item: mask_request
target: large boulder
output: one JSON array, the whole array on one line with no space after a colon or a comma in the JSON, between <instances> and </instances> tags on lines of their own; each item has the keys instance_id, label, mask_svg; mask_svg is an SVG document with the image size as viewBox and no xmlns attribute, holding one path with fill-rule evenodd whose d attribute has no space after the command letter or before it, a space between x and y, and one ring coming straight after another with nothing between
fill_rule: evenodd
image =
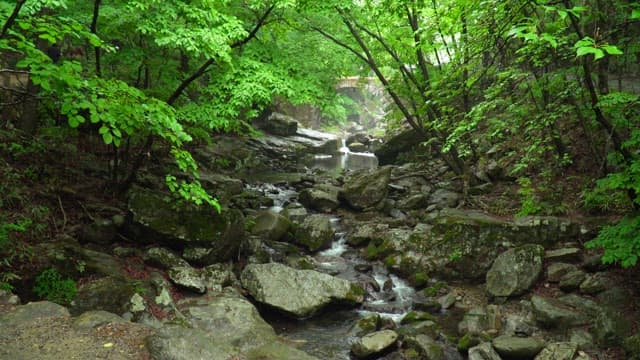
<instances>
[{"instance_id":1,"label":"large boulder","mask_svg":"<svg viewBox=\"0 0 640 360\"><path fill-rule=\"evenodd\" d=\"M491 343L486 342L471 348L468 353L468 359L471 360L502 360L502 359L493 347Z\"/></svg>"},{"instance_id":2,"label":"large boulder","mask_svg":"<svg viewBox=\"0 0 640 360\"><path fill-rule=\"evenodd\" d=\"M391 167L383 167L374 171L369 171L365 170L359 171L353 174L347 179L343 189L339 194L340 198L346 202L351 207L357 210L362 210L379 206L387 196L391 173Z\"/></svg>"},{"instance_id":3,"label":"large boulder","mask_svg":"<svg viewBox=\"0 0 640 360\"><path fill-rule=\"evenodd\" d=\"M268 350L258 350L265 346L277 346L282 354L298 354L300 359L314 359L305 354L280 342L272 327L263 320L253 305L242 297L227 293L206 300L202 300L183 309L184 319L184 325L164 325L158 332L147 339L147 345L153 359L161 360L186 359L214 359L227 360L233 358L239 358L260 359L254 353L269 353ZM292 359L296 357L285 356L281 359Z\"/></svg>"},{"instance_id":4,"label":"large boulder","mask_svg":"<svg viewBox=\"0 0 640 360\"><path fill-rule=\"evenodd\" d=\"M131 297L135 294L135 289L132 282L122 278L110 276L101 278L85 283L80 286L71 306L70 310L73 315L77 315L90 310L102 310L118 314L122 314L129 311L130 301Z\"/></svg>"},{"instance_id":5,"label":"large boulder","mask_svg":"<svg viewBox=\"0 0 640 360\"><path fill-rule=\"evenodd\" d=\"M240 210L226 209L219 213L212 209L200 209L188 204L183 204L166 201L164 195L146 190L139 190L131 193L128 204L130 219L128 229L132 240L158 242L170 247L180 249L187 247L195 247L210 248L214 250L212 256L219 261L225 261L237 255L239 246L244 236L244 218Z\"/></svg>"},{"instance_id":6,"label":"large boulder","mask_svg":"<svg viewBox=\"0 0 640 360\"><path fill-rule=\"evenodd\" d=\"M520 295L527 291L536 281L540 275L543 269L544 248L539 245L529 244L517 248L511 249L499 255L488 272L486 278L486 291L490 296L503 298Z\"/></svg>"},{"instance_id":7,"label":"large boulder","mask_svg":"<svg viewBox=\"0 0 640 360\"><path fill-rule=\"evenodd\" d=\"M415 226L408 236L392 241L394 252L400 255L402 261L415 263L413 268L446 279L458 279L479 280L484 279L497 256L510 248L529 244L535 244L547 247L560 241L580 237L580 225L565 219L550 217L527 217L510 220L500 219L477 211L449 209L433 213L426 213L422 222Z\"/></svg>"},{"instance_id":8,"label":"large boulder","mask_svg":"<svg viewBox=\"0 0 640 360\"><path fill-rule=\"evenodd\" d=\"M393 164L396 160L399 154L410 151L423 141L426 140L424 136L418 133L414 130L407 130L385 141L383 145L375 151L375 153L381 165Z\"/></svg>"},{"instance_id":9,"label":"large boulder","mask_svg":"<svg viewBox=\"0 0 640 360\"><path fill-rule=\"evenodd\" d=\"M305 207L322 212L329 212L338 208L340 204L338 198L338 194L341 188L329 185L319 185L313 188L304 189L299 195L299 200Z\"/></svg>"},{"instance_id":10,"label":"large boulder","mask_svg":"<svg viewBox=\"0 0 640 360\"><path fill-rule=\"evenodd\" d=\"M251 229L251 233L262 237L265 239L273 241L278 241L282 239L292 226L291 221L284 215L271 210L266 210L258 213L255 218L255 224Z\"/></svg>"},{"instance_id":11,"label":"large boulder","mask_svg":"<svg viewBox=\"0 0 640 360\"><path fill-rule=\"evenodd\" d=\"M260 128L266 132L274 135L285 136L292 136L296 134L298 127L298 122L293 118L289 116L279 113L273 112L266 120L263 124L260 124Z\"/></svg>"},{"instance_id":12,"label":"large boulder","mask_svg":"<svg viewBox=\"0 0 640 360\"><path fill-rule=\"evenodd\" d=\"M241 281L243 286L256 301L265 304L296 318L306 318L313 315L329 304L336 303L355 305L363 302L364 291L357 285L349 281L311 270L297 270L281 264L271 263L269 264L253 264L246 266L241 275Z\"/></svg>"},{"instance_id":13,"label":"large boulder","mask_svg":"<svg viewBox=\"0 0 640 360\"><path fill-rule=\"evenodd\" d=\"M540 339L532 337L520 337L503 335L496 338L492 341L493 346L500 355L506 358L523 359L533 359L545 346L545 342Z\"/></svg>"},{"instance_id":14,"label":"large boulder","mask_svg":"<svg viewBox=\"0 0 640 360\"><path fill-rule=\"evenodd\" d=\"M566 329L571 327L589 324L593 322L594 312L587 306L582 306L574 301L567 301L570 299L560 299L548 298L535 295L531 297L532 309L537 322L546 327ZM588 302L587 298L580 302L584 304Z\"/></svg>"},{"instance_id":15,"label":"large boulder","mask_svg":"<svg viewBox=\"0 0 640 360\"><path fill-rule=\"evenodd\" d=\"M304 246L310 251L315 251L329 246L333 238L335 231L331 224L331 217L324 215L317 214L308 216L296 229L293 240L296 244Z\"/></svg>"},{"instance_id":16,"label":"large boulder","mask_svg":"<svg viewBox=\"0 0 640 360\"><path fill-rule=\"evenodd\" d=\"M366 358L374 354L378 354L391 347L396 342L398 335L394 330L382 330L365 335L354 342L351 348L351 352L359 359Z\"/></svg>"}]
</instances>

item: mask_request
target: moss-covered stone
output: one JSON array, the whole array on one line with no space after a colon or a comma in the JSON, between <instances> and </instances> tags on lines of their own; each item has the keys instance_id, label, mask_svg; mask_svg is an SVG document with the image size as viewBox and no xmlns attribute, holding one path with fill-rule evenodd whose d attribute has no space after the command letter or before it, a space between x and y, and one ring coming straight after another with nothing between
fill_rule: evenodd
<instances>
[{"instance_id":1,"label":"moss-covered stone","mask_svg":"<svg viewBox=\"0 0 640 360\"><path fill-rule=\"evenodd\" d=\"M458 342L457 345L458 352L459 351L463 353L467 353L469 349L480 344L481 340L478 335L470 333L468 333L461 337Z\"/></svg>"},{"instance_id":2,"label":"moss-covered stone","mask_svg":"<svg viewBox=\"0 0 640 360\"><path fill-rule=\"evenodd\" d=\"M410 311L402 318L401 323L402 324L407 324L416 322L427 321L434 321L435 323L436 319L435 316L429 313L421 311Z\"/></svg>"}]
</instances>

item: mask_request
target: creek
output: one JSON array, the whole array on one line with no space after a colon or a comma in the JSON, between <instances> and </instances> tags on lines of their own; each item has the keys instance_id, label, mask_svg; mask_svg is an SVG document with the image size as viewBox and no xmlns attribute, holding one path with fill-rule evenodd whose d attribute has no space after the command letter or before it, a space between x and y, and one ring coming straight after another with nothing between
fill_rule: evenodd
<instances>
[{"instance_id":1,"label":"creek","mask_svg":"<svg viewBox=\"0 0 640 360\"><path fill-rule=\"evenodd\" d=\"M419 294L403 279L389 272L384 264L378 261L369 261L364 258L359 250L347 245L346 234L350 229L346 229L339 217L332 217L332 224L336 232L331 247L313 255L315 270L365 285L366 294L364 303L358 309L330 309L307 320L294 320L273 312L263 313L264 317L274 328L279 335L295 343L298 348L321 359L350 359L350 347L357 337L354 327L358 320L370 315L378 314L390 327L399 326L402 319L413 307L414 302ZM308 168L321 171L335 177L347 171L377 168L378 162L374 154L351 152L343 142L339 152L332 154L319 154L304 163ZM271 183L262 182L256 185L250 185L252 189L258 190L274 200L274 205L270 210L278 212L287 204L297 198L297 192L288 187ZM455 327L463 314L459 311L453 310L442 313L441 319ZM460 355L452 351L448 359L460 359ZM442 325L442 328L450 328L455 331L451 326Z\"/></svg>"}]
</instances>

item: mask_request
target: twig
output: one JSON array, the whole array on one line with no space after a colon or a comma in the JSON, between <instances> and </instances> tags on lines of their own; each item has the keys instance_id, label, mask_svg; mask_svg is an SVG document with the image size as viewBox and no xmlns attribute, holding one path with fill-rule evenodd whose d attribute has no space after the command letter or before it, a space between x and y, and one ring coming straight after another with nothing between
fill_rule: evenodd
<instances>
[{"instance_id":1,"label":"twig","mask_svg":"<svg viewBox=\"0 0 640 360\"><path fill-rule=\"evenodd\" d=\"M95 218L91 215L83 204L79 201L78 202L80 206L81 206L85 213L90 219L90 220L95 221Z\"/></svg>"},{"instance_id":2,"label":"twig","mask_svg":"<svg viewBox=\"0 0 640 360\"><path fill-rule=\"evenodd\" d=\"M63 222L61 232L64 232L67 222L67 218L66 213L63 207L60 196L57 196L58 203L62 213L63 217Z\"/></svg>"}]
</instances>

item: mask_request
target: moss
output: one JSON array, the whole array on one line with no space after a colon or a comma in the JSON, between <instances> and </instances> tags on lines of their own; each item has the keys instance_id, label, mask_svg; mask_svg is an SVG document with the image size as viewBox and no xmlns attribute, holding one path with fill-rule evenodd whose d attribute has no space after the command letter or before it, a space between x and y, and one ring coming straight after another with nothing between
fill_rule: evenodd
<instances>
[{"instance_id":1,"label":"moss","mask_svg":"<svg viewBox=\"0 0 640 360\"><path fill-rule=\"evenodd\" d=\"M370 332L376 331L379 328L381 319L379 314L374 314L365 317L357 321L357 326L363 330Z\"/></svg>"},{"instance_id":2,"label":"moss","mask_svg":"<svg viewBox=\"0 0 640 360\"><path fill-rule=\"evenodd\" d=\"M463 353L467 353L469 349L475 346L480 344L480 340L477 336L470 333L466 333L463 337L459 339L457 346L458 351L459 351Z\"/></svg>"},{"instance_id":3,"label":"moss","mask_svg":"<svg viewBox=\"0 0 640 360\"><path fill-rule=\"evenodd\" d=\"M360 285L353 283L352 282L349 293L346 295L346 299L354 303L362 303L364 300L365 291Z\"/></svg>"},{"instance_id":4,"label":"moss","mask_svg":"<svg viewBox=\"0 0 640 360\"><path fill-rule=\"evenodd\" d=\"M406 360L418 360L423 358L421 356L415 349L412 348L404 350L403 354Z\"/></svg>"},{"instance_id":5,"label":"moss","mask_svg":"<svg viewBox=\"0 0 640 360\"><path fill-rule=\"evenodd\" d=\"M393 255L389 255L383 261L386 267L390 268L396 265L396 257Z\"/></svg>"},{"instance_id":6,"label":"moss","mask_svg":"<svg viewBox=\"0 0 640 360\"><path fill-rule=\"evenodd\" d=\"M401 324L407 324L415 322L426 321L431 321L436 322L436 318L431 314L425 312L417 311L410 311L405 315L401 321Z\"/></svg>"},{"instance_id":7,"label":"moss","mask_svg":"<svg viewBox=\"0 0 640 360\"><path fill-rule=\"evenodd\" d=\"M416 275L411 276L410 280L411 284L415 287L421 287L425 285L428 281L428 277L426 273L424 272L418 272L414 274Z\"/></svg>"},{"instance_id":8,"label":"moss","mask_svg":"<svg viewBox=\"0 0 640 360\"><path fill-rule=\"evenodd\" d=\"M376 260L383 259L391 255L394 250L392 245L389 240L385 240L377 246L372 242L370 242L366 249L366 255L365 255L368 260Z\"/></svg>"}]
</instances>

